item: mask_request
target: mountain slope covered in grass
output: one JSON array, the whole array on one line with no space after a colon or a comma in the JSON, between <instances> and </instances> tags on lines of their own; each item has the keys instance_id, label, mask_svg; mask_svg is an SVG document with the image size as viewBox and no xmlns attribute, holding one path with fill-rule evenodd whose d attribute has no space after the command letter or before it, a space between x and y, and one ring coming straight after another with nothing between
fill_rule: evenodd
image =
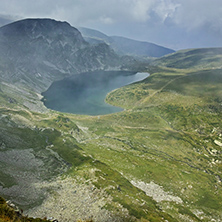
<instances>
[{"instance_id":1,"label":"mountain slope covered in grass","mask_svg":"<svg viewBox=\"0 0 222 222\"><path fill-rule=\"evenodd\" d=\"M153 64L158 65L165 66L173 68L187 69L192 68L199 68L197 69L221 67L222 61L222 48L203 48L201 49L181 50L172 54L168 55L165 56L159 59L155 60Z\"/></svg>"},{"instance_id":2,"label":"mountain slope covered in grass","mask_svg":"<svg viewBox=\"0 0 222 222\"><path fill-rule=\"evenodd\" d=\"M162 58L143 70L150 73L149 77L144 80L113 91L108 94L106 99L108 103L122 107L125 111L107 115L94 116L76 115L49 110L40 102L41 96L36 92L41 92L41 87L27 90L5 77L6 73L1 72L0 93L0 195L11 201L24 210L24 213L32 217L46 218L55 218L61 221L77 221L78 219L98 221L187 221L221 221L222 177L222 74L221 64L218 59L221 55L220 49L199 49L181 52ZM188 59L191 63L183 64ZM5 64L0 62L1 67Z\"/></svg>"}]
</instances>

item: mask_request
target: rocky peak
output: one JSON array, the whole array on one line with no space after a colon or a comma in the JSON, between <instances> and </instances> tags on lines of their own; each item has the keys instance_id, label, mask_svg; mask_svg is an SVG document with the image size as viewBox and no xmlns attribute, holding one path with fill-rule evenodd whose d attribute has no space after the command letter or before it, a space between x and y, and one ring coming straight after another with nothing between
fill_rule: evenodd
<instances>
[{"instance_id":1,"label":"rocky peak","mask_svg":"<svg viewBox=\"0 0 222 222\"><path fill-rule=\"evenodd\" d=\"M70 25L69 23L65 22L58 21L50 19L24 19L4 26L0 28L0 33L2 36L0 37L14 37L18 39L19 37L24 38L36 39L40 36L42 36L46 37L50 39L58 37L62 38L61 37L69 39L75 39L75 41L81 41L82 43L86 43L82 37L80 32L75 28Z\"/></svg>"},{"instance_id":2,"label":"rocky peak","mask_svg":"<svg viewBox=\"0 0 222 222\"><path fill-rule=\"evenodd\" d=\"M67 45L66 48L68 47L72 52L85 47L89 45L83 38L80 32L75 28L66 22L62 22L49 19L26 19L24 20L18 21L7 25L0 28L0 38L2 42L7 43L6 47L10 46L10 48L16 48L12 51L24 51L27 53L31 52L31 54L35 53L40 54L44 54L43 51L48 51L51 47L53 51L55 50L59 50L61 51L64 46ZM29 49L32 48L32 50Z\"/></svg>"}]
</instances>

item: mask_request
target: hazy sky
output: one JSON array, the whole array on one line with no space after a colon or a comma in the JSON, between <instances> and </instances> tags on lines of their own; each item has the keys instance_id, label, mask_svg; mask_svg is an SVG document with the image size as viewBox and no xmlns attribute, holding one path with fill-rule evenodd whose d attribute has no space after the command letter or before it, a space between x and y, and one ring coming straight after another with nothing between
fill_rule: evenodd
<instances>
[{"instance_id":1,"label":"hazy sky","mask_svg":"<svg viewBox=\"0 0 222 222\"><path fill-rule=\"evenodd\" d=\"M76 27L81 26L96 29L108 35L118 35L140 40L148 41L175 49L199 47L222 47L222 0L0 0L0 17L27 18L46 17L69 22L72 26Z\"/></svg>"}]
</instances>

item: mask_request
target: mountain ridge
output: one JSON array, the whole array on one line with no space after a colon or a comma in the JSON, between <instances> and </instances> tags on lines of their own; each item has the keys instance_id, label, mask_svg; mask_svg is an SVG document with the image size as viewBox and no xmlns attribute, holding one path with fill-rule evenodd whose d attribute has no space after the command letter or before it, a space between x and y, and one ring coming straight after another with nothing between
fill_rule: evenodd
<instances>
[{"instance_id":1,"label":"mountain ridge","mask_svg":"<svg viewBox=\"0 0 222 222\"><path fill-rule=\"evenodd\" d=\"M220 47L213 47L211 48L200 48L188 49L180 50L176 52L169 55L166 55L160 58L159 58L152 62L153 65L165 66L171 68L177 68L181 69L190 68L210 68L221 67L222 61L222 48Z\"/></svg>"},{"instance_id":2,"label":"mountain ridge","mask_svg":"<svg viewBox=\"0 0 222 222\"><path fill-rule=\"evenodd\" d=\"M52 82L72 74L78 74L82 72L107 69L121 69L122 64L129 64L133 59L120 58L109 46L103 43L96 46L90 46L83 38L79 31L66 22L62 22L49 19L24 19L4 26L0 28L0 59L1 63L0 70L0 78L5 81L28 85L40 92L47 89Z\"/></svg>"},{"instance_id":3,"label":"mountain ridge","mask_svg":"<svg viewBox=\"0 0 222 222\"><path fill-rule=\"evenodd\" d=\"M102 41L110 45L114 50L116 52L121 55L125 54L130 55L132 55L142 57L148 56L149 57L159 57L175 52L174 50L149 42L143 41L134 40L126 37L116 36L108 36L101 32L96 30L82 27L79 27L79 29L86 40L92 44L97 44Z\"/></svg>"}]
</instances>

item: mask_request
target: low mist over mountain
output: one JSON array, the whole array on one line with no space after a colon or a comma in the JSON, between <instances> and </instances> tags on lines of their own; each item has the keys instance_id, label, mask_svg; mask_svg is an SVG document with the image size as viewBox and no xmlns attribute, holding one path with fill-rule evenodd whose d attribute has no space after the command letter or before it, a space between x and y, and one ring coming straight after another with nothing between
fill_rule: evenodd
<instances>
[{"instance_id":1,"label":"low mist over mountain","mask_svg":"<svg viewBox=\"0 0 222 222\"><path fill-rule=\"evenodd\" d=\"M104 43L92 46L84 40L80 32L75 28L71 26L66 22L61 22L49 19L26 19L6 25L0 28L0 78L4 81L29 84L29 86L39 91L45 90L54 80L60 79L68 75L101 69L103 70L110 69L120 69L120 66L131 61L129 58L120 58L108 45Z\"/></svg>"},{"instance_id":2,"label":"low mist over mountain","mask_svg":"<svg viewBox=\"0 0 222 222\"><path fill-rule=\"evenodd\" d=\"M139 41L134 40L123 37L117 36L108 36L98 31L92 29L84 28L79 28L79 29L86 40L92 44L103 42L108 43L113 50L117 53L121 55L128 54L126 55L142 56L155 57L159 57L175 52L174 50L157 45L152 43Z\"/></svg>"}]
</instances>

